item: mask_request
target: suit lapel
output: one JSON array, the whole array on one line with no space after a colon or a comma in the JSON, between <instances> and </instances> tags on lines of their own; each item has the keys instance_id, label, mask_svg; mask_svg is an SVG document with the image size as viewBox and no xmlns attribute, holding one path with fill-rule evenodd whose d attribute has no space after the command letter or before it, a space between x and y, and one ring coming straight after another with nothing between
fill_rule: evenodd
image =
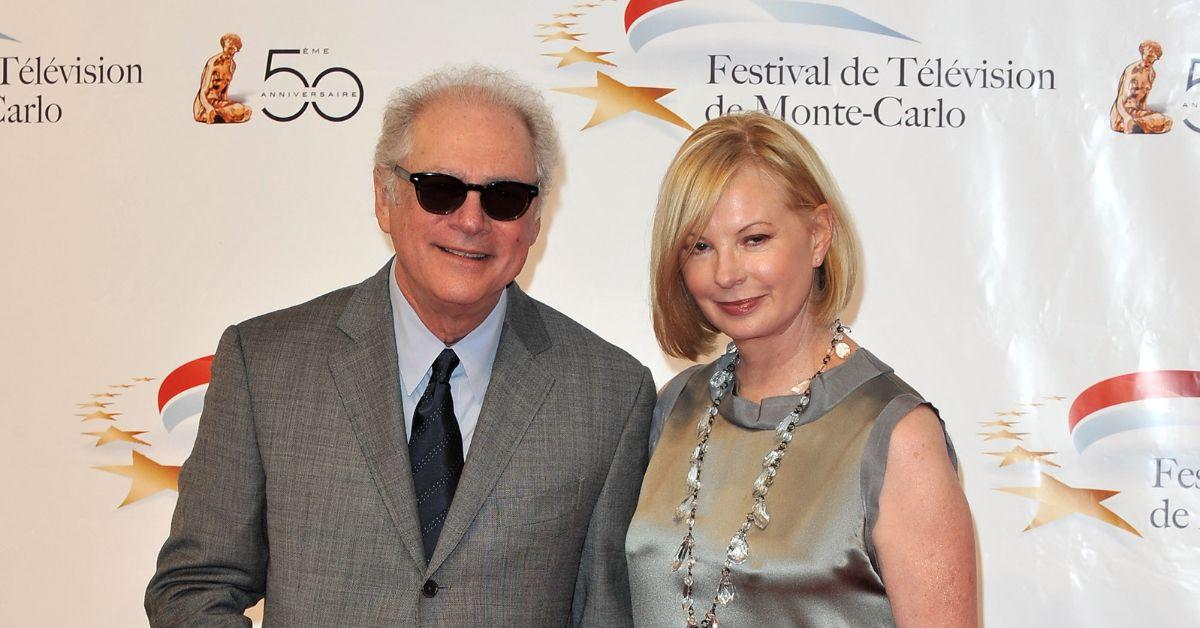
<instances>
[{"instance_id":1,"label":"suit lapel","mask_svg":"<svg viewBox=\"0 0 1200 628\"><path fill-rule=\"evenodd\" d=\"M550 368L538 360L538 354L550 346L550 341L535 305L515 284L510 284L508 306L491 377L459 484L427 573L433 573L458 544L495 485L497 480L545 399L554 381Z\"/></svg>"},{"instance_id":2,"label":"suit lapel","mask_svg":"<svg viewBox=\"0 0 1200 628\"><path fill-rule=\"evenodd\" d=\"M339 340L329 358L329 366L340 397L387 510L404 544L419 568L425 565L406 439L403 429L395 339L389 294L390 264L357 287L337 325L347 335Z\"/></svg>"}]
</instances>

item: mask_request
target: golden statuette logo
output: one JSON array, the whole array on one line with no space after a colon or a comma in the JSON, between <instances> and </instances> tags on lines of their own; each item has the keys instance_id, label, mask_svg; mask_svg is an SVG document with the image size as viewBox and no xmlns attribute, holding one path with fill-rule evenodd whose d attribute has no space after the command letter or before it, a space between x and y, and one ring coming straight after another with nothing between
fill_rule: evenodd
<instances>
[{"instance_id":1,"label":"golden statuette logo","mask_svg":"<svg viewBox=\"0 0 1200 628\"><path fill-rule=\"evenodd\" d=\"M1116 132L1131 134L1137 133L1158 134L1169 132L1172 126L1172 119L1163 113L1153 111L1147 108L1147 99L1157 75L1152 65L1163 55L1163 49L1158 42L1147 40L1138 45L1141 59L1131 64L1124 69L1118 85L1116 98L1110 111L1111 127Z\"/></svg>"},{"instance_id":2,"label":"golden statuette logo","mask_svg":"<svg viewBox=\"0 0 1200 628\"><path fill-rule=\"evenodd\" d=\"M227 33L220 38L221 51L208 60L202 72L199 90L194 101L194 117L196 121L209 124L220 123L241 123L250 119L253 110L243 104L229 99L228 90L237 67L233 57L242 47L242 41L239 35L232 33Z\"/></svg>"}]
</instances>

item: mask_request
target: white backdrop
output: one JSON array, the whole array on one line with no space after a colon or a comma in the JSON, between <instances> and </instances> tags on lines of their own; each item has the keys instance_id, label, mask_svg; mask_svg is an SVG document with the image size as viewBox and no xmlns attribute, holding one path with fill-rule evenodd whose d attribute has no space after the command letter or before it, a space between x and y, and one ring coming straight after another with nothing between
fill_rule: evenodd
<instances>
[{"instance_id":1,"label":"white backdrop","mask_svg":"<svg viewBox=\"0 0 1200 628\"><path fill-rule=\"evenodd\" d=\"M55 2L0 10L0 191L6 228L3 258L3 438L0 457L6 504L0 524L0 625L130 626L144 623L140 600L175 503L170 467L185 460L197 427L194 416L168 431L162 415L196 388L169 389L160 410L160 386L175 368L211 353L224 326L361 280L386 262L391 250L373 219L370 164L381 109L389 91L445 63L484 62L507 68L544 89L564 135L563 184L548 201L542 236L519 282L530 291L645 361L660 384L687 364L663 357L650 331L647 280L649 226L659 178L680 143L714 103L765 104L798 124L823 153L845 192L864 244L865 279L861 298L846 316L855 336L939 406L957 446L978 533L984 620L989 625L1189 625L1200 610L1200 539L1195 469L1200 468L1200 316L1198 171L1200 112L1200 3L1175 1L958 3L941 0L914 5L853 0L823 4L781 0L480 3L450 0L436 3L364 1L316 7L281 2L208 4ZM1163 46L1148 106L1173 118L1172 131L1159 135L1114 133L1108 119L1119 78L1145 39ZM244 124L199 125L189 111L201 70L226 31L243 37L230 93L255 111ZM312 100L336 117L362 104L346 122L327 122L311 108L292 122L271 120L301 106L293 74L267 75L270 50L274 62L311 78L339 66L362 81L361 93L345 73L329 74ZM944 126L904 126L905 108L940 107ZM841 71L857 57L859 69L876 66L874 87ZM816 125L811 117L840 105L844 119ZM750 66L792 65L773 71L756 84ZM850 106L879 117L855 117Z\"/></svg>"}]
</instances>

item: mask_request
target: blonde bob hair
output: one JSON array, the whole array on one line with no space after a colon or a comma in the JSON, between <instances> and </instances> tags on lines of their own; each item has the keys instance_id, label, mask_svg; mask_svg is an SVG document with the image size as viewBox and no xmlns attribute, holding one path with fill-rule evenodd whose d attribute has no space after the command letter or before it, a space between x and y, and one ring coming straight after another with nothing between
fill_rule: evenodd
<instances>
[{"instance_id":1,"label":"blonde bob hair","mask_svg":"<svg viewBox=\"0 0 1200 628\"><path fill-rule=\"evenodd\" d=\"M683 282L682 268L693 245L712 217L715 205L730 180L742 169L754 168L784 188L791 209L809 212L818 205L827 204L832 217L833 233L829 250L821 265L815 269L808 307L818 325L830 324L847 305L858 281L858 243L838 187L811 143L798 131L786 123L760 111L720 116L698 127L679 149L664 177L658 197L652 237L651 298L654 330L661 349L672 356L694 360L710 350L719 331L705 318Z\"/></svg>"}]
</instances>

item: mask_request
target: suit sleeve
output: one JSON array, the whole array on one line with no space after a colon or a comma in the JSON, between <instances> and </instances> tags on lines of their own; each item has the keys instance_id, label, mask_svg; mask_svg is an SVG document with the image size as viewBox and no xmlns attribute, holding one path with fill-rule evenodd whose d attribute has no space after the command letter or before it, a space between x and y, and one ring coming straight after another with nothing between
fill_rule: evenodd
<instances>
[{"instance_id":1,"label":"suit sleeve","mask_svg":"<svg viewBox=\"0 0 1200 628\"><path fill-rule=\"evenodd\" d=\"M648 455L652 456L665 425L665 423L684 388L696 372L708 366L701 364L693 366L678 374L667 383L660 392L653 411L649 438Z\"/></svg>"},{"instance_id":2,"label":"suit sleeve","mask_svg":"<svg viewBox=\"0 0 1200 628\"><path fill-rule=\"evenodd\" d=\"M647 443L651 416L655 403L655 386L650 372L642 366L642 378L628 413L604 484L591 516L574 594L572 621L573 626L632 626L632 612L625 549L625 536L635 509L648 459Z\"/></svg>"},{"instance_id":3,"label":"suit sleeve","mask_svg":"<svg viewBox=\"0 0 1200 628\"><path fill-rule=\"evenodd\" d=\"M193 451L181 469L179 495L169 535L159 555L157 569L146 590L145 605L151 626L203 625L208 626L251 626L243 611L263 597L268 557L265 526L265 480L254 423L249 385L240 333L236 327L229 327L222 336L212 366L212 377L206 396Z\"/></svg>"}]
</instances>

